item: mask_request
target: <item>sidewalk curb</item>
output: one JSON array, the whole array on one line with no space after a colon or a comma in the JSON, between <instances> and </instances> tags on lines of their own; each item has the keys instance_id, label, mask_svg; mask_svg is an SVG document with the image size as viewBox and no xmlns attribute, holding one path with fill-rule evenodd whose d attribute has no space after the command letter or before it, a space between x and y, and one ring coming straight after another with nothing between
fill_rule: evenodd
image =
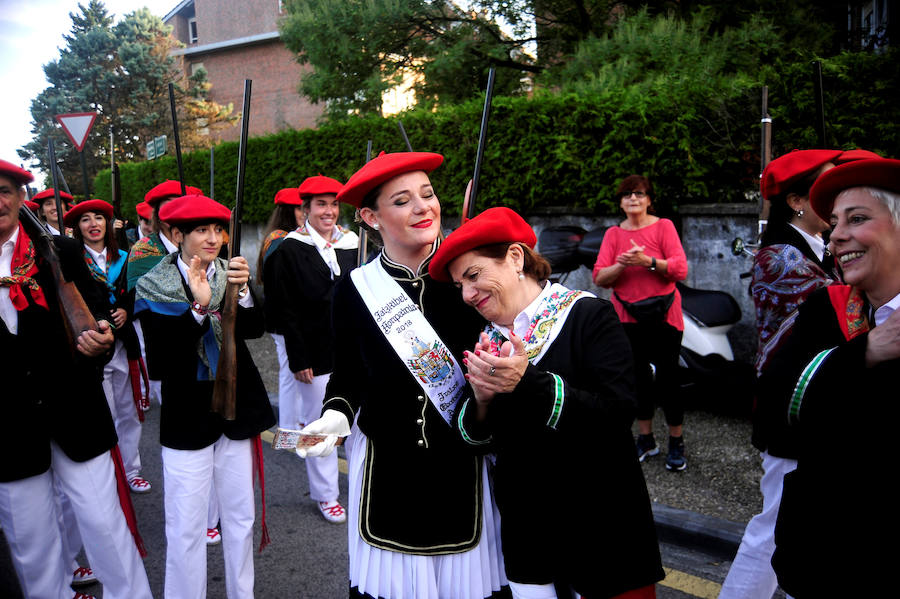
<instances>
[{"instance_id":1,"label":"sidewalk curb","mask_svg":"<svg viewBox=\"0 0 900 599\"><path fill-rule=\"evenodd\" d=\"M653 516L660 539L684 546L696 547L705 551L714 551L731 560L736 553L744 532L745 524L708 516L690 511L675 508L653 502L652 507Z\"/></svg>"}]
</instances>

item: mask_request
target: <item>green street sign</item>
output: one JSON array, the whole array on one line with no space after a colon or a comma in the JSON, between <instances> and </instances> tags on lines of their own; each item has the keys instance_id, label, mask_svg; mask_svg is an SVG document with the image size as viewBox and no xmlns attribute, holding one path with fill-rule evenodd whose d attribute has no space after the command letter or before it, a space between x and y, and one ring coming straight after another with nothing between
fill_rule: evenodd
<instances>
[{"instance_id":1,"label":"green street sign","mask_svg":"<svg viewBox=\"0 0 900 599\"><path fill-rule=\"evenodd\" d=\"M146 148L147 159L152 160L156 158L156 145L154 140L147 143Z\"/></svg>"},{"instance_id":2,"label":"green street sign","mask_svg":"<svg viewBox=\"0 0 900 599\"><path fill-rule=\"evenodd\" d=\"M156 147L156 157L161 157L166 153L167 143L167 137L164 135L155 138L154 142Z\"/></svg>"}]
</instances>

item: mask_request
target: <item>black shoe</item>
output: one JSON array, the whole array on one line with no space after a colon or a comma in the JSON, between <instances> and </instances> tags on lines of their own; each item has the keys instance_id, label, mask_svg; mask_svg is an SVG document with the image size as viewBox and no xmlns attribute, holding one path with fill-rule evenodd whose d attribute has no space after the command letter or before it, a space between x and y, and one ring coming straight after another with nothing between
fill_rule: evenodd
<instances>
[{"instance_id":1,"label":"black shoe","mask_svg":"<svg viewBox=\"0 0 900 599\"><path fill-rule=\"evenodd\" d=\"M682 471L686 469L686 460L684 454L685 452L683 438L681 437L669 437L669 448L665 464L667 470L676 471Z\"/></svg>"},{"instance_id":2,"label":"black shoe","mask_svg":"<svg viewBox=\"0 0 900 599\"><path fill-rule=\"evenodd\" d=\"M648 457L654 456L659 454L659 449L652 434L653 433L645 435L639 434L636 441L636 448L638 460L642 462Z\"/></svg>"}]
</instances>

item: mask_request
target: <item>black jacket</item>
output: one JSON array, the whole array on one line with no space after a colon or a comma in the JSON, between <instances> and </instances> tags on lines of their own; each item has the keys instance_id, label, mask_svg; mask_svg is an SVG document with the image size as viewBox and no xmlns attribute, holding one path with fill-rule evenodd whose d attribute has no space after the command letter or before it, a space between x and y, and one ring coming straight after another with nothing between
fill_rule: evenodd
<instances>
[{"instance_id":1,"label":"black jacket","mask_svg":"<svg viewBox=\"0 0 900 599\"><path fill-rule=\"evenodd\" d=\"M47 262L37 257L38 272L35 277L42 289L50 310L34 303L30 290L25 289L29 305L18 313L18 334L13 336L0 320L0 378L3 382L3 416L0 428L0 483L19 480L45 472L50 467L50 440L55 441L68 457L77 462L87 461L109 450L118 442L114 426L102 388L102 370L111 353L91 359L70 350L56 295L56 286ZM65 237L54 237L64 276L75 284L96 319L106 318L106 301L94 283L81 254L81 243Z\"/></svg>"},{"instance_id":2,"label":"black jacket","mask_svg":"<svg viewBox=\"0 0 900 599\"><path fill-rule=\"evenodd\" d=\"M294 373L311 367L315 376L332 372L333 344L333 334L331 324L331 307L334 287L339 280L349 275L350 270L356 266L357 250L335 249L341 272L340 278L332 280L330 270L321 257L316 247L287 237L265 262L264 269L266 304L266 329L283 335L290 368Z\"/></svg>"},{"instance_id":3,"label":"black jacket","mask_svg":"<svg viewBox=\"0 0 900 599\"><path fill-rule=\"evenodd\" d=\"M542 584L557 581L567 582L588 599L613 596L654 583L664 578L647 489L635 452L631 429L635 411L633 367L629 342L611 304L607 300L587 298L576 301L555 341L536 365L530 365L513 393L497 395L489 406L487 419L481 426L474 421L474 405L465 409L463 427L478 439L493 438L485 449L497 452L494 487L500 513L504 556L508 578L516 582ZM559 389L555 374L561 381L563 402L556 429L548 425Z\"/></svg>"},{"instance_id":4,"label":"black jacket","mask_svg":"<svg viewBox=\"0 0 900 599\"><path fill-rule=\"evenodd\" d=\"M900 413L895 382L900 360L886 361L868 369L865 360L868 332L846 341L829 297L828 287L815 291L800 308L791 336L775 355L769 368L762 373L760 401L767 404L766 415L791 424L799 440L798 468L786 476L775 534L776 549L772 561L781 587L794 597L831 597L886 596L890 569L896 562L896 550L870 550L872 538L893 539L900 530L891 514L896 502L891 488L890 460L896 445L889 428L879 424L896 422ZM829 351L810 377L800 402L792 402L802 374L822 351Z\"/></svg>"},{"instance_id":5,"label":"black jacket","mask_svg":"<svg viewBox=\"0 0 900 599\"><path fill-rule=\"evenodd\" d=\"M161 381L162 402L160 428L160 443L168 448L190 450L203 448L212 444L223 434L231 439L240 440L250 438L274 425L275 419L264 385L244 340L263 335L263 318L259 307L247 308L239 307L235 330L237 350L236 419L228 422L210 410L214 380L197 380L198 360L196 344L209 327L209 315L201 325L197 323L190 310L179 316L170 316L148 311L141 313L144 334L149 378ZM183 283L189 302L193 299L187 284Z\"/></svg>"},{"instance_id":6,"label":"black jacket","mask_svg":"<svg viewBox=\"0 0 900 599\"><path fill-rule=\"evenodd\" d=\"M360 511L360 532L365 542L384 549L417 554L442 554L469 551L479 542L481 531L482 458L464 445L424 394L422 388L389 344L348 276L336 286L334 301L335 362L323 409L340 409L351 423L358 410L358 427L369 437ZM485 321L462 302L460 291L450 284L433 281L427 273L427 260L417 274L382 257L382 261L389 273L423 313L460 364L463 350L473 349Z\"/></svg>"}]
</instances>

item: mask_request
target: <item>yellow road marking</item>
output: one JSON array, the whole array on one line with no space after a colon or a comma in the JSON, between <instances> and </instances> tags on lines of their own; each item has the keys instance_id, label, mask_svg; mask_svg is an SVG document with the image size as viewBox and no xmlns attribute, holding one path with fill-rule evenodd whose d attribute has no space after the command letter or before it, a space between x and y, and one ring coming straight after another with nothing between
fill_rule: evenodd
<instances>
[{"instance_id":1,"label":"yellow road marking","mask_svg":"<svg viewBox=\"0 0 900 599\"><path fill-rule=\"evenodd\" d=\"M721 584L717 583L673 569L664 567L666 577L659 584L691 595L703 599L716 599L721 591Z\"/></svg>"},{"instance_id":2,"label":"yellow road marking","mask_svg":"<svg viewBox=\"0 0 900 599\"><path fill-rule=\"evenodd\" d=\"M274 439L274 432L270 430L266 430L260 434L261 440L267 444L271 445L271 444ZM342 458L339 458L339 472L344 474L348 474L348 467L346 459Z\"/></svg>"}]
</instances>

